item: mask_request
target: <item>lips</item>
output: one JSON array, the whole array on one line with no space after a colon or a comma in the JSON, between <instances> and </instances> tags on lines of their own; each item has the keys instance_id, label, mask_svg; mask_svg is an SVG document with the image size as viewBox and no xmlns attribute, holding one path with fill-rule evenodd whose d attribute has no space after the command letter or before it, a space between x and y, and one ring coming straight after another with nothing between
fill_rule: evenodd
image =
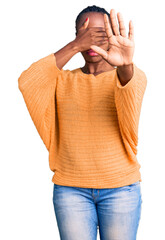
<instances>
[{"instance_id":1,"label":"lips","mask_svg":"<svg viewBox=\"0 0 165 240\"><path fill-rule=\"evenodd\" d=\"M87 54L91 56L97 56L98 54L94 51L91 49L90 49L86 51Z\"/></svg>"},{"instance_id":2,"label":"lips","mask_svg":"<svg viewBox=\"0 0 165 240\"><path fill-rule=\"evenodd\" d=\"M87 53L91 52L95 53L95 51L91 49L90 49L86 51L89 52Z\"/></svg>"}]
</instances>

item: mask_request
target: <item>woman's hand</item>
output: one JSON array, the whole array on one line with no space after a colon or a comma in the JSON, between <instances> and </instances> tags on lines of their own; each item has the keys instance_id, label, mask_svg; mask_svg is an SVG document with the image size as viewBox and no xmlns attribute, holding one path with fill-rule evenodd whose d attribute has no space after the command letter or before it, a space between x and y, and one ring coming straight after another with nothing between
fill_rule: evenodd
<instances>
[{"instance_id":1,"label":"woman's hand","mask_svg":"<svg viewBox=\"0 0 165 240\"><path fill-rule=\"evenodd\" d=\"M108 39L107 32L106 34L105 28L101 27L95 27L87 28L87 27L89 23L89 16L87 20L88 21L85 21L83 25L79 28L76 38L74 41L79 50L79 52L82 52L87 50L91 48L91 45L102 45L106 43L107 43Z\"/></svg>"},{"instance_id":2,"label":"woman's hand","mask_svg":"<svg viewBox=\"0 0 165 240\"><path fill-rule=\"evenodd\" d=\"M134 41L134 30L132 21L129 22L129 33L127 38L126 34L126 30L124 24L123 18L120 12L117 14L119 25L119 29L116 19L115 14L115 10L111 8L110 15L110 22L108 17L107 14L104 14L105 30L107 34L109 41L109 50L107 51L95 45L91 45L90 48L94 50L95 52L99 54L109 63L113 66L125 66L131 64L132 62L134 51L135 46ZM110 23L112 24L112 29L111 28ZM113 35L112 30L113 29L114 34Z\"/></svg>"}]
</instances>

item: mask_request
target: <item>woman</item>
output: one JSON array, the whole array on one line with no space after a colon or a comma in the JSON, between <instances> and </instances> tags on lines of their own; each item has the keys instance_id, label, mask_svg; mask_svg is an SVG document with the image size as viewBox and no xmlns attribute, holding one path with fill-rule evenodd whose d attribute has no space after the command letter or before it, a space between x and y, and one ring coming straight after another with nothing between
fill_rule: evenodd
<instances>
[{"instance_id":1,"label":"woman","mask_svg":"<svg viewBox=\"0 0 165 240\"><path fill-rule=\"evenodd\" d=\"M118 28L114 8L108 13L105 9L93 5L82 10L76 18L76 38L58 51L47 56L35 62L19 76L19 88L22 93L32 119L49 153L49 165L54 174L52 180L53 184L53 203L60 236L62 240L97 240L97 227L99 227L100 240L135 240L141 213L141 191L140 187L141 177L139 170L141 166L137 160L138 126L142 101L147 83L146 74L136 66L132 60L134 52L134 31L132 21L129 22L129 33L127 37L121 12L117 14L119 24ZM62 70L63 66L78 52L82 52L85 62L84 67L71 70Z\"/></svg>"}]
</instances>

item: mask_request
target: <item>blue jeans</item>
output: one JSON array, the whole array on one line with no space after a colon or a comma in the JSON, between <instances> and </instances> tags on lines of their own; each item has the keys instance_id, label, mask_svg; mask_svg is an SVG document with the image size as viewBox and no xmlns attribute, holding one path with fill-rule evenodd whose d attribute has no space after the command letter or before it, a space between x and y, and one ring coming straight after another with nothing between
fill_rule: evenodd
<instances>
[{"instance_id":1,"label":"blue jeans","mask_svg":"<svg viewBox=\"0 0 165 240\"><path fill-rule=\"evenodd\" d=\"M97 240L97 227L99 230L100 240L136 240L136 236L140 218L141 214L141 205L142 201L141 194L141 189L140 180L134 183L123 187L113 188L105 188L100 189L75 187L65 186L54 184L53 195L53 202L56 219L59 232L61 240Z\"/></svg>"}]
</instances>

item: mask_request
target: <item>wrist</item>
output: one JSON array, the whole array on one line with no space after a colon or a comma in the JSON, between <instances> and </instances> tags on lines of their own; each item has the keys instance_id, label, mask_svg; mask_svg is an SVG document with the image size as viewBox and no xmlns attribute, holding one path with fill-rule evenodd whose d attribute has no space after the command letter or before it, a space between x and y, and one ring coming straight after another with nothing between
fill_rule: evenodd
<instances>
[{"instance_id":1,"label":"wrist","mask_svg":"<svg viewBox=\"0 0 165 240\"><path fill-rule=\"evenodd\" d=\"M133 61L132 61L129 63L118 66L117 67L117 68L124 69L128 69L132 67L133 63Z\"/></svg>"},{"instance_id":2,"label":"wrist","mask_svg":"<svg viewBox=\"0 0 165 240\"><path fill-rule=\"evenodd\" d=\"M80 52L79 48L76 41L74 40L70 42L71 48L74 52L75 54L79 52Z\"/></svg>"},{"instance_id":3,"label":"wrist","mask_svg":"<svg viewBox=\"0 0 165 240\"><path fill-rule=\"evenodd\" d=\"M126 65L118 66L117 69L117 73L121 82L122 85L125 85L133 76L133 62L131 63Z\"/></svg>"}]
</instances>

